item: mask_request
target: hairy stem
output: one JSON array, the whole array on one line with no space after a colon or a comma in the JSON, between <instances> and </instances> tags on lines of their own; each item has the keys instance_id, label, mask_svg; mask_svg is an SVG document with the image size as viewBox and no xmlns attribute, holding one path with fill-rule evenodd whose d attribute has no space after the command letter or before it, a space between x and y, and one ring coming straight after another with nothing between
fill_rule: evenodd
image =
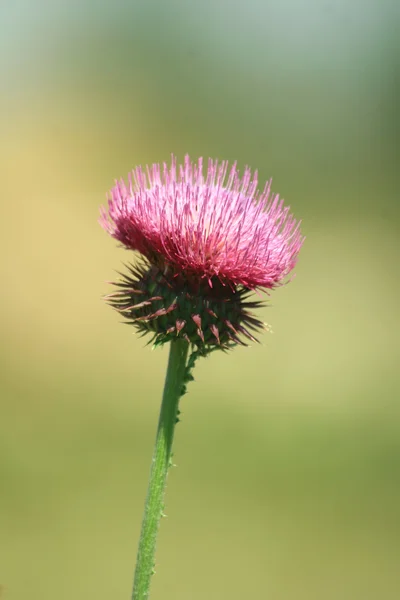
<instances>
[{"instance_id":1,"label":"hairy stem","mask_svg":"<svg viewBox=\"0 0 400 600\"><path fill-rule=\"evenodd\" d=\"M185 340L175 339L170 344L170 351L165 383L153 456L138 551L133 588L132 600L146 600L149 596L150 581L154 570L154 560L158 529L163 510L164 495L167 475L170 464L172 446L175 427L177 421L179 400L185 388L185 381L186 367L189 345Z\"/></svg>"}]
</instances>

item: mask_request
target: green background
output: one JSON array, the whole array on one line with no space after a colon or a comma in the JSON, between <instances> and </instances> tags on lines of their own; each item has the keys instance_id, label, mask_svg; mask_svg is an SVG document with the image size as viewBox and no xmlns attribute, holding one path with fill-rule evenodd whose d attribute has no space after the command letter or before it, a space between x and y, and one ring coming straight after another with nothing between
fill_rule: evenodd
<instances>
[{"instance_id":1,"label":"green background","mask_svg":"<svg viewBox=\"0 0 400 600\"><path fill-rule=\"evenodd\" d=\"M399 204L396 146L399 141L398 9L395 2L235 1L60 2L19 0L0 4L0 98L1 244L0 567L1 600L129 599L137 542L167 355L166 350L151 351L100 299L127 255L97 224L98 208L112 184L137 164L169 160L170 154L226 158L259 169L260 183L273 176L273 191L279 191L302 221L306 239L293 282L273 293L262 315L275 332L263 336L261 345L200 361L182 407L182 420L177 429L174 459L178 466L170 472L166 510L160 534L151 599L392 600L399 597L400 522L399 299Z\"/></svg>"}]
</instances>

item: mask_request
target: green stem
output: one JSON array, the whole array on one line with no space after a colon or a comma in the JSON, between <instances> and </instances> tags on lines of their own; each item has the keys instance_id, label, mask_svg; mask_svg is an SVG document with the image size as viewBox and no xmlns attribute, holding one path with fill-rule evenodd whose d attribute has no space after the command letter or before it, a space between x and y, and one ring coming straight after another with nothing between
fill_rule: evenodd
<instances>
[{"instance_id":1,"label":"green stem","mask_svg":"<svg viewBox=\"0 0 400 600\"><path fill-rule=\"evenodd\" d=\"M149 595L150 582L154 569L154 560L159 522L162 514L166 480L170 462L174 431L177 420L179 400L184 390L186 365L189 345L185 340L175 339L170 344L170 352L162 402L150 475L137 557L133 589L132 600L146 600Z\"/></svg>"}]
</instances>

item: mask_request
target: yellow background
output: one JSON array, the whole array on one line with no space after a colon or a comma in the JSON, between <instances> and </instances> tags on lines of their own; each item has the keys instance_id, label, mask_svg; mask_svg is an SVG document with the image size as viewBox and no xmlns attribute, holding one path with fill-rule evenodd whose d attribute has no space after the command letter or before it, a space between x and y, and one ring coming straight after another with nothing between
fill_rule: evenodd
<instances>
[{"instance_id":1,"label":"yellow background","mask_svg":"<svg viewBox=\"0 0 400 600\"><path fill-rule=\"evenodd\" d=\"M293 282L273 293L263 316L275 333L263 335L262 345L200 360L182 406L182 420L177 429L174 460L179 467L170 473L166 511L161 527L151 599L393 600L399 596L400 423L399 418L399 212L395 146L399 139L396 6L390 2L236 1L56 2L22 0L1 4L0 195L1 348L0 353L0 600L129 599L141 516L167 356L166 350L150 351L100 299L123 262L131 258L98 227L98 209L113 181L138 164L168 160L170 154L226 158L258 168L261 186L268 177L302 222L306 240Z\"/></svg>"}]
</instances>

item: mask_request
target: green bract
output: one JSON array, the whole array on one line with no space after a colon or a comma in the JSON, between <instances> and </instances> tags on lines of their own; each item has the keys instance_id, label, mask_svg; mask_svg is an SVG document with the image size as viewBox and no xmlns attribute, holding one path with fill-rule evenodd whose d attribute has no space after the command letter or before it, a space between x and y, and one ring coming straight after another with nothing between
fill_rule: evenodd
<instances>
[{"instance_id":1,"label":"green bract","mask_svg":"<svg viewBox=\"0 0 400 600\"><path fill-rule=\"evenodd\" d=\"M178 337L184 339L196 347L204 355L217 348L227 349L237 344L246 345L240 335L257 342L252 333L263 328L264 324L252 315L248 310L261 306L262 301L250 301L251 290L241 287L234 288L224 284L216 277L210 281L181 273L173 274L168 266L162 272L160 268L146 263L138 267L128 266L129 274L122 274L120 280L113 284L119 289L107 297L108 302L129 322L144 334L148 333L152 334L151 342L158 346Z\"/></svg>"}]
</instances>

